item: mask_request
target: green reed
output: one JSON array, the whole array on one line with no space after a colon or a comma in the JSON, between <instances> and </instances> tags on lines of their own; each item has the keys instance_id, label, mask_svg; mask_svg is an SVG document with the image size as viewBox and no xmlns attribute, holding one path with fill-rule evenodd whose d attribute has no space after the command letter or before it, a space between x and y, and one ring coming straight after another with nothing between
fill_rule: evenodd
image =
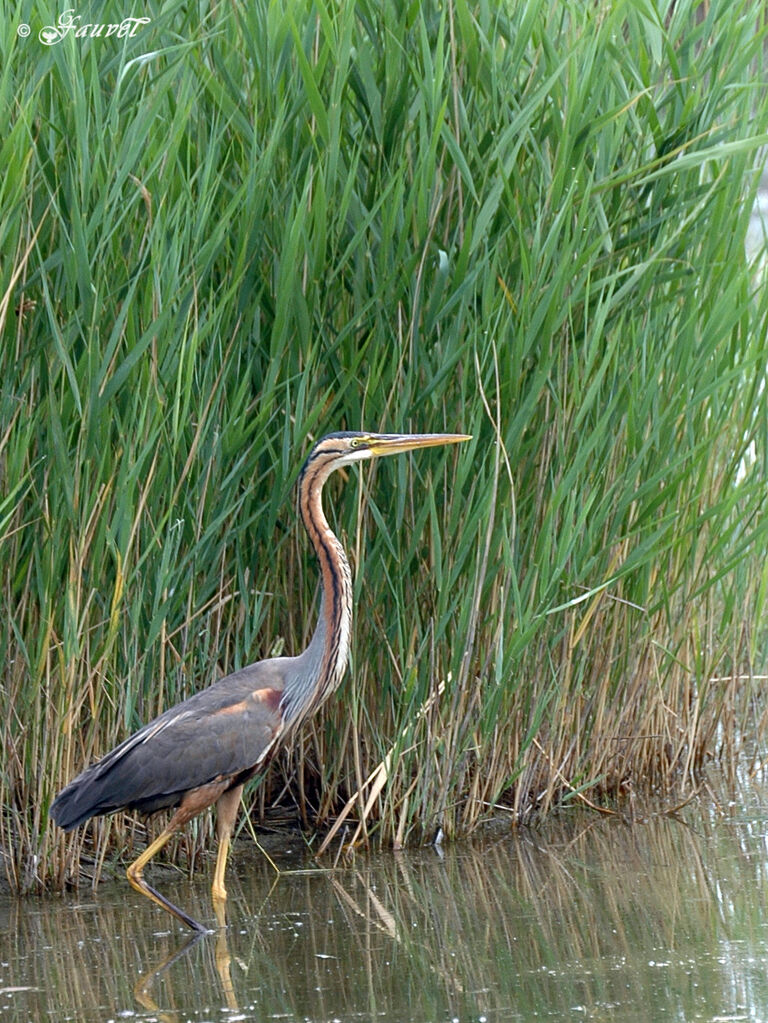
<instances>
[{"instance_id":1,"label":"green reed","mask_svg":"<svg viewBox=\"0 0 768 1023\"><path fill-rule=\"evenodd\" d=\"M353 666L341 691L248 800L259 810L280 795L322 829L384 762L369 806L364 793L349 814L365 835L397 843L468 831L490 813L523 821L571 798L614 807L630 792L686 795L710 756L732 766L741 740L762 727L757 674L765 670L766 293L745 260L743 242L768 122L762 79L763 14L756 3L489 4L257 3L234 5L147 3L148 23L130 37L66 38L46 48L36 34L60 15L53 6L18 6L32 33L23 39L10 17L0 30L0 102L9 126L0 143L0 473L0 647L3 653L0 843L10 884L21 890L73 876L78 862L96 876L133 833L130 820L100 821L67 839L50 827L46 813L57 788L145 719L239 665L307 642L316 608L316 572L295 515L293 484L311 440L332 429L463 430L475 438L459 450L426 452L331 481L326 505L354 560L356 609ZM112 1L77 13L105 24L126 16Z\"/></svg>"}]
</instances>

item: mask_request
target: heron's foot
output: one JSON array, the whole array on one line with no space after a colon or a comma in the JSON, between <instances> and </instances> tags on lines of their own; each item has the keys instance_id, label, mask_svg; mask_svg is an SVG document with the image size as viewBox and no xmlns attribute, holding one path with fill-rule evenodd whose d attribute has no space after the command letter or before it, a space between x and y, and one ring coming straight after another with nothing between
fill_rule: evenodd
<instances>
[{"instance_id":1,"label":"heron's foot","mask_svg":"<svg viewBox=\"0 0 768 1023\"><path fill-rule=\"evenodd\" d=\"M227 904L225 901L218 899L213 899L213 907L216 918L219 931L222 932L226 931L228 925L227 920L227 914L226 910Z\"/></svg>"},{"instance_id":2,"label":"heron's foot","mask_svg":"<svg viewBox=\"0 0 768 1023\"><path fill-rule=\"evenodd\" d=\"M152 900L155 904L168 912L192 930L201 933L212 933L209 928L205 926L187 914L146 882L143 878L143 866L136 867L135 862L127 868L126 875L132 887L138 892Z\"/></svg>"}]
</instances>

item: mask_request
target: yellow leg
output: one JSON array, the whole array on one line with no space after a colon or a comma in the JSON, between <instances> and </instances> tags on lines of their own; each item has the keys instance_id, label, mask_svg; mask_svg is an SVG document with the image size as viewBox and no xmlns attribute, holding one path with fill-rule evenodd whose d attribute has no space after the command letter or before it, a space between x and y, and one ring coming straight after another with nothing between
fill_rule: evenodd
<instances>
[{"instance_id":1,"label":"yellow leg","mask_svg":"<svg viewBox=\"0 0 768 1023\"><path fill-rule=\"evenodd\" d=\"M168 826L144 851L127 869L127 878L134 889L149 898L159 906L174 916L181 922L193 930L205 933L209 930L204 926L189 916L163 896L143 879L143 869L150 861L167 843L179 825L172 820Z\"/></svg>"},{"instance_id":2,"label":"yellow leg","mask_svg":"<svg viewBox=\"0 0 768 1023\"><path fill-rule=\"evenodd\" d=\"M214 903L227 901L227 894L224 881L228 855L231 844L231 837L243 788L244 787L240 785L223 793L217 801L217 819L218 851L212 891Z\"/></svg>"},{"instance_id":3,"label":"yellow leg","mask_svg":"<svg viewBox=\"0 0 768 1023\"><path fill-rule=\"evenodd\" d=\"M219 841L216 865L212 889L213 900L226 901L227 895L224 879L229 849L231 844L231 840L229 834Z\"/></svg>"}]
</instances>

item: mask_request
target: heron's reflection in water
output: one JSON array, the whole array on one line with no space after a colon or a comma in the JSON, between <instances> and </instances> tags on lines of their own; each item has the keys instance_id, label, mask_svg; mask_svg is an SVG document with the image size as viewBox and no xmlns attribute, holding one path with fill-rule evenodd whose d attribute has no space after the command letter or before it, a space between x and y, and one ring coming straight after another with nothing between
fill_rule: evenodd
<instances>
[{"instance_id":1,"label":"heron's reflection in water","mask_svg":"<svg viewBox=\"0 0 768 1023\"><path fill-rule=\"evenodd\" d=\"M176 951L170 952L155 966L138 978L134 987L135 1000L144 1008L154 1012L163 1023L169 1023L178 1019L177 1011L163 1009L156 999L155 988L160 979L176 964L200 945L203 952L205 965L210 966L210 950L213 949L213 960L222 998L221 1005L231 1011L238 1011L239 1007L232 978L232 959L228 938L227 903L214 899L213 903L216 919L216 927L206 932L195 931ZM247 973L247 965L239 960L239 967ZM280 875L279 871L272 884L271 891L275 887Z\"/></svg>"},{"instance_id":2,"label":"heron's reflection in water","mask_svg":"<svg viewBox=\"0 0 768 1023\"><path fill-rule=\"evenodd\" d=\"M180 1017L179 1010L162 1010L152 993L153 986L157 980L179 960L188 954L194 946L205 940L209 936L201 932L196 932L189 936L179 949L165 956L162 961L149 972L139 976L134 987L134 995L137 1002L145 1009L157 1014L157 1018L164 1023L175 1023ZM234 999L229 971L229 959L227 958L225 968L227 979L227 985ZM229 1008L237 1008L236 1004L226 1001ZM226 949L226 936L224 932L223 938Z\"/></svg>"}]
</instances>

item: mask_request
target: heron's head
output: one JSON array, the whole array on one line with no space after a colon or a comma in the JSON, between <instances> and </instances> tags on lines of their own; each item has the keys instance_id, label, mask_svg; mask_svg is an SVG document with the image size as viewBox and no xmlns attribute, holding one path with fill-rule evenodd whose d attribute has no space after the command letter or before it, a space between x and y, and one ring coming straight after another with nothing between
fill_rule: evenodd
<instances>
[{"instance_id":1,"label":"heron's head","mask_svg":"<svg viewBox=\"0 0 768 1023\"><path fill-rule=\"evenodd\" d=\"M327 435L317 442L307 460L307 466L314 462L322 460L327 466L329 472L344 465L373 458L405 452L415 449L463 442L472 438L468 435L458 434L380 434L360 432L340 432Z\"/></svg>"}]
</instances>

